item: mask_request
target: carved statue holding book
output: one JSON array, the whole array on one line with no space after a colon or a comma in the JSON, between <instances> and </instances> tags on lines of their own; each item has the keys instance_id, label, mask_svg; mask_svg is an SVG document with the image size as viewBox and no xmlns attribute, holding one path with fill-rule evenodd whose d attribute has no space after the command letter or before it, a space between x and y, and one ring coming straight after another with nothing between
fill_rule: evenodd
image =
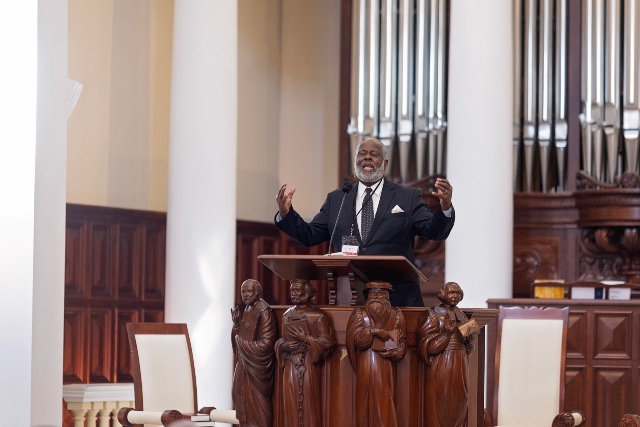
<instances>
[{"instance_id":1,"label":"carved statue holding book","mask_svg":"<svg viewBox=\"0 0 640 427\"><path fill-rule=\"evenodd\" d=\"M406 327L404 315L398 308L390 306L389 293L394 290L388 282L368 282L365 286L366 301L364 307L356 307L349 318L346 334L346 346L356 378L355 417L357 427L397 427L397 419L395 407L395 363L401 360L406 354Z\"/></svg>"},{"instance_id":2,"label":"carved statue holding book","mask_svg":"<svg viewBox=\"0 0 640 427\"><path fill-rule=\"evenodd\" d=\"M457 283L448 282L438 292L438 299L443 302L425 311L419 321L417 333L418 337L418 353L426 365L425 406L425 427L463 427L467 412L469 385L469 376L468 357L474 347L475 333L480 329L475 320L471 320L456 306L463 298L463 291Z\"/></svg>"},{"instance_id":3,"label":"carved statue holding book","mask_svg":"<svg viewBox=\"0 0 640 427\"><path fill-rule=\"evenodd\" d=\"M295 279L290 282L290 295L293 306L283 314L281 338L275 343L275 351L279 365L282 369L282 394L284 421L284 427L313 427L322 425L322 416L321 369L323 360L329 356L335 347L336 341L331 320L323 310L310 304L315 297L316 290L307 280Z\"/></svg>"},{"instance_id":4,"label":"carved statue holding book","mask_svg":"<svg viewBox=\"0 0 640 427\"><path fill-rule=\"evenodd\" d=\"M276 320L273 311L261 297L262 289L261 285L257 280L249 279L241 284L241 295L245 308L241 316L238 307L231 310L231 315L233 323L232 334L232 344L236 360L233 382L232 394L237 418L240 422L240 427L270 427L273 423L273 415L272 402L274 371L274 348L277 332Z\"/></svg>"}]
</instances>

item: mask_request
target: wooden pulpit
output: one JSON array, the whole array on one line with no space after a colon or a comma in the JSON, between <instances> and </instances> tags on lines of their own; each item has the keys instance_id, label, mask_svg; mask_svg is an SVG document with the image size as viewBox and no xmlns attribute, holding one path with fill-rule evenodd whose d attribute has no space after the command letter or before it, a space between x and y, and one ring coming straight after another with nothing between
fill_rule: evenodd
<instances>
[{"instance_id":1,"label":"wooden pulpit","mask_svg":"<svg viewBox=\"0 0 640 427\"><path fill-rule=\"evenodd\" d=\"M337 342L337 346L330 356L322 362L322 427L355 425L355 375L347 354L346 343L346 333L348 321L353 309L352 307L323 307L333 324ZM396 407L398 427L411 427L422 426L425 410L424 402L425 384L425 364L420 360L417 347L417 331L419 319L426 308L403 308L402 310L406 323L406 338L407 354L396 366ZM485 354L485 326L496 318L499 310L478 308L472 309L461 308L470 319L475 319L480 327L476 341L476 345L469 358L469 382L468 409L465 427L482 427L484 412ZM274 427L283 427L282 368L277 367L273 401L274 415ZM274 306L279 332L282 327L282 316L289 306Z\"/></svg>"},{"instance_id":2,"label":"wooden pulpit","mask_svg":"<svg viewBox=\"0 0 640 427\"><path fill-rule=\"evenodd\" d=\"M284 280L300 279L315 280L329 280L335 292L335 305L364 305L363 291L364 284L371 280L392 282L397 281L428 282L427 278L404 256L370 256L300 255L259 255L258 260Z\"/></svg>"}]
</instances>

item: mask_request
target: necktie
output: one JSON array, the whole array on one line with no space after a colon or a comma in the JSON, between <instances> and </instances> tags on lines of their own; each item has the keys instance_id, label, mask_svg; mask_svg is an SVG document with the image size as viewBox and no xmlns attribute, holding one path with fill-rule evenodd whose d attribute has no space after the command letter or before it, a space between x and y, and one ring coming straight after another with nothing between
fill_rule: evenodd
<instances>
[{"instance_id":1,"label":"necktie","mask_svg":"<svg viewBox=\"0 0 640 427\"><path fill-rule=\"evenodd\" d=\"M373 207L372 192L372 188L365 188L365 197L363 203L361 222L361 236L363 241L366 241L370 232L374 217Z\"/></svg>"}]
</instances>

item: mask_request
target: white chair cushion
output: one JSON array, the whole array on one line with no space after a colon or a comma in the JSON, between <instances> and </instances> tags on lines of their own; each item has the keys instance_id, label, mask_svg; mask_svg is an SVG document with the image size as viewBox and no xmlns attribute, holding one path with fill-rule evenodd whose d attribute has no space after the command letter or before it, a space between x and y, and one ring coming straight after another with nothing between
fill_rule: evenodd
<instances>
[{"instance_id":1,"label":"white chair cushion","mask_svg":"<svg viewBox=\"0 0 640 427\"><path fill-rule=\"evenodd\" d=\"M498 403L498 426L529 427L549 427L559 411L563 321L543 319L503 319L501 340Z\"/></svg>"},{"instance_id":2,"label":"white chair cushion","mask_svg":"<svg viewBox=\"0 0 640 427\"><path fill-rule=\"evenodd\" d=\"M137 334L135 338L137 344L141 375L144 411L153 411L176 410L187 413L193 412L195 405L193 391L193 382L190 358L186 336L181 334Z\"/></svg>"}]
</instances>

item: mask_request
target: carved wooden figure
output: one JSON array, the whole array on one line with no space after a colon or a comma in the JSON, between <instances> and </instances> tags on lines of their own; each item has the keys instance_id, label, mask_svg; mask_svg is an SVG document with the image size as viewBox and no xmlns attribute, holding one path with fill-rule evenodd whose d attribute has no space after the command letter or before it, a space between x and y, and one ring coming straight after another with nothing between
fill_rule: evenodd
<instances>
[{"instance_id":1,"label":"carved wooden figure","mask_svg":"<svg viewBox=\"0 0 640 427\"><path fill-rule=\"evenodd\" d=\"M365 293L368 293L364 307L355 308L349 319L347 326L346 346L356 377L355 417L357 427L397 427L397 419L394 401L395 395L395 364L406 355L406 328L404 314L389 303L389 292L394 290L388 282L370 282L365 285Z\"/></svg>"},{"instance_id":2,"label":"carved wooden figure","mask_svg":"<svg viewBox=\"0 0 640 427\"><path fill-rule=\"evenodd\" d=\"M231 310L231 315L233 322L232 341L236 362L234 374L232 394L237 418L240 422L240 427L271 427L273 423L273 415L272 402L274 371L274 346L277 328L275 316L272 310L264 300L260 298L262 290L259 282L249 278L241 284L241 295L245 308L241 317L237 307Z\"/></svg>"},{"instance_id":3,"label":"carved wooden figure","mask_svg":"<svg viewBox=\"0 0 640 427\"><path fill-rule=\"evenodd\" d=\"M335 349L336 341L331 321L322 309L308 303L315 298L316 289L306 280L296 279L290 282L290 292L291 300L294 305L283 314L281 338L275 344L276 357L283 371L282 382L282 394L284 422L284 427L317 427L322 426L321 368L323 360Z\"/></svg>"},{"instance_id":4,"label":"carved wooden figure","mask_svg":"<svg viewBox=\"0 0 640 427\"><path fill-rule=\"evenodd\" d=\"M456 305L463 299L463 292L459 285L449 281L438 292L438 298L443 302L425 311L419 321L417 333L418 337L418 353L427 366L426 373L424 427L463 427L467 412L469 377L468 356L472 351L474 343L473 333L476 329L466 316Z\"/></svg>"}]
</instances>

